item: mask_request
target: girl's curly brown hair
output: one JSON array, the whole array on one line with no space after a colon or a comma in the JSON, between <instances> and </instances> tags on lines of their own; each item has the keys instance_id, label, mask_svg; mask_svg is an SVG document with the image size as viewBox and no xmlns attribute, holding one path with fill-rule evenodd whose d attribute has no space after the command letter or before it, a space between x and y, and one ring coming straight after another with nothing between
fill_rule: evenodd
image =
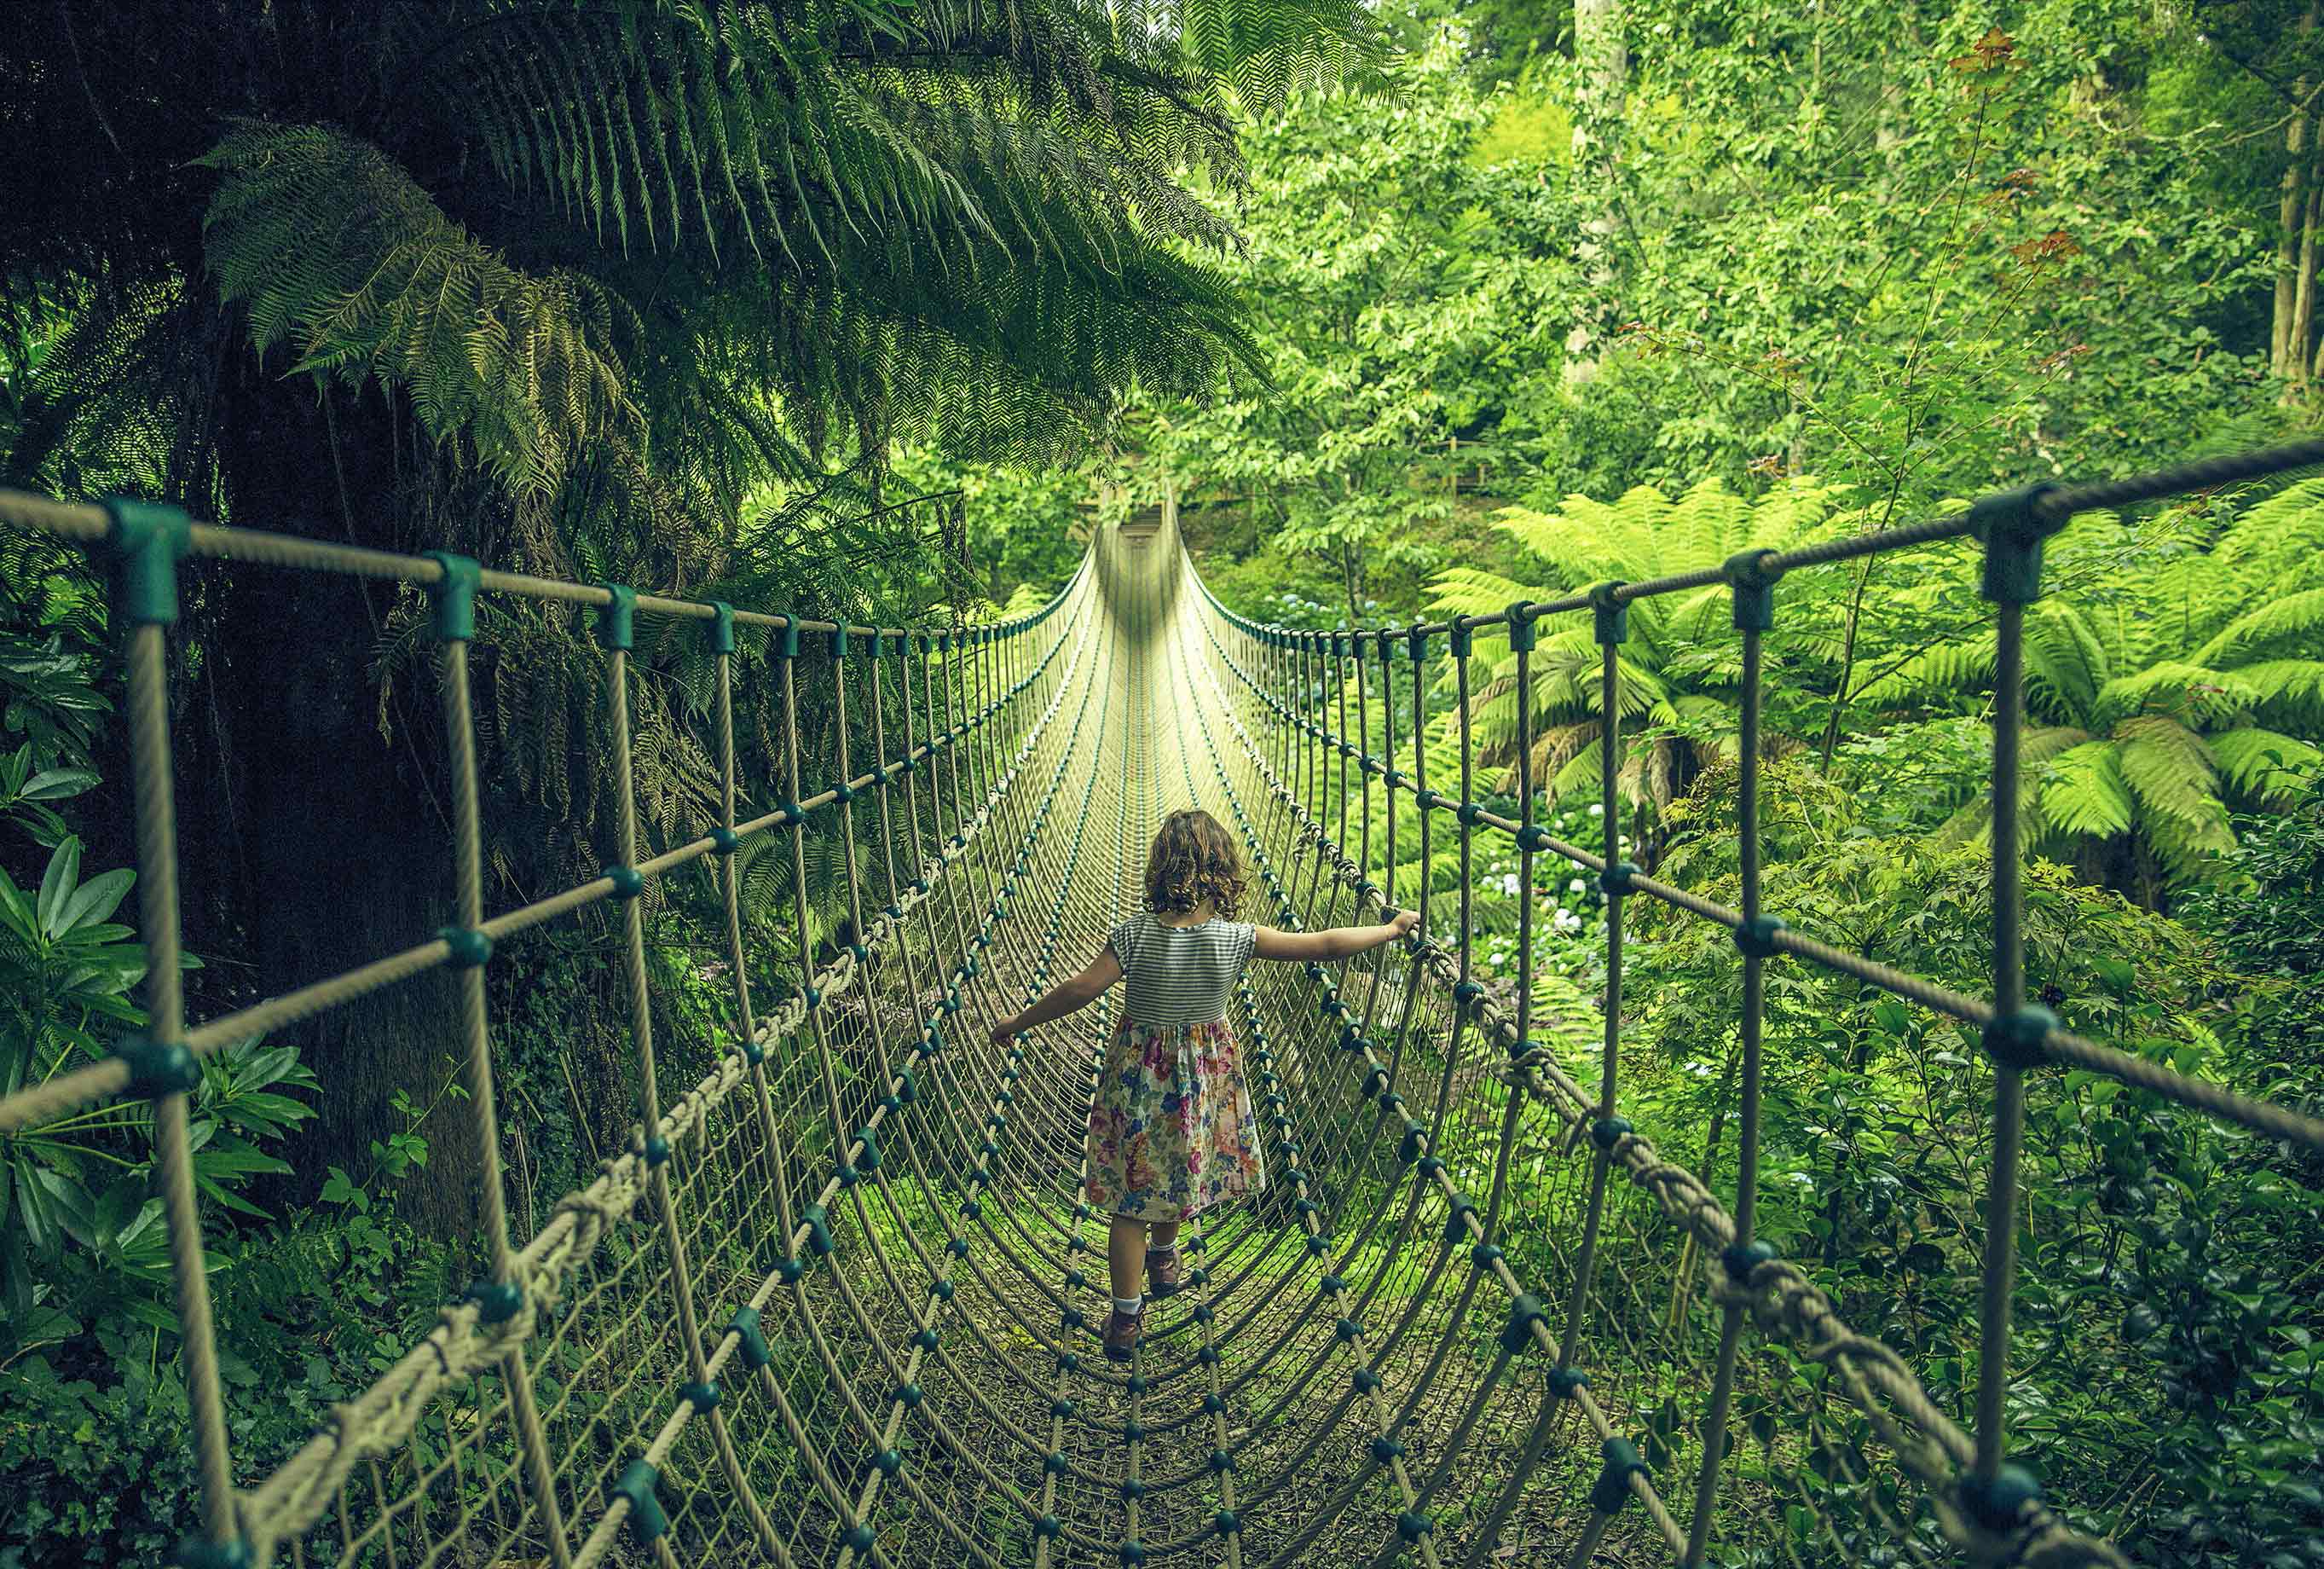
<instances>
[{"instance_id":1,"label":"girl's curly brown hair","mask_svg":"<svg viewBox=\"0 0 2324 1569\"><path fill-rule=\"evenodd\" d=\"M1145 881L1148 908L1163 914L1189 914L1207 902L1219 917L1231 917L1240 909L1248 882L1237 848L1224 828L1206 810L1188 809L1170 814L1164 821L1150 850Z\"/></svg>"}]
</instances>

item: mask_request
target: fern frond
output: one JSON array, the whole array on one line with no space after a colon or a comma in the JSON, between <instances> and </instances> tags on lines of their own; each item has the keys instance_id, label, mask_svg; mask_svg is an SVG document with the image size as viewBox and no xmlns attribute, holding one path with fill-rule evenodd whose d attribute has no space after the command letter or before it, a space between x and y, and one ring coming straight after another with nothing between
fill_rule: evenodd
<instances>
[{"instance_id":1,"label":"fern frond","mask_svg":"<svg viewBox=\"0 0 2324 1569\"><path fill-rule=\"evenodd\" d=\"M553 487L577 450L594 442L636 443L643 430L615 346L615 323L635 327L603 285L576 272L528 275L449 220L402 169L372 145L326 127L242 122L201 162L225 175L204 219L207 263L225 301L245 305L260 352L290 341L298 372L333 373L356 384L373 377L407 392L424 426L438 441L464 446L514 490L540 494Z\"/></svg>"},{"instance_id":2,"label":"fern frond","mask_svg":"<svg viewBox=\"0 0 2324 1569\"><path fill-rule=\"evenodd\" d=\"M2189 656L2191 663L2218 667L2249 659L2265 652L2324 652L2324 586L2288 594L2241 614Z\"/></svg>"},{"instance_id":3,"label":"fern frond","mask_svg":"<svg viewBox=\"0 0 2324 1569\"><path fill-rule=\"evenodd\" d=\"M2108 728L2138 715L2166 715L2189 726L2199 727L2247 711L2259 697L2258 689L2235 671L2225 672L2192 664L2167 660L2104 684L2090 708L2095 728Z\"/></svg>"},{"instance_id":4,"label":"fern frond","mask_svg":"<svg viewBox=\"0 0 2324 1569\"><path fill-rule=\"evenodd\" d=\"M2206 737L2213 761L2221 776L2235 791L2273 805L2287 804L2302 794L2324 760L2324 751L2297 738L2262 727L2247 726Z\"/></svg>"},{"instance_id":5,"label":"fern frond","mask_svg":"<svg viewBox=\"0 0 2324 1569\"><path fill-rule=\"evenodd\" d=\"M2114 741L2095 739L2070 748L2051 760L2040 793L2040 809L2051 828L2069 835L2104 838L2130 831L2138 809Z\"/></svg>"}]
</instances>

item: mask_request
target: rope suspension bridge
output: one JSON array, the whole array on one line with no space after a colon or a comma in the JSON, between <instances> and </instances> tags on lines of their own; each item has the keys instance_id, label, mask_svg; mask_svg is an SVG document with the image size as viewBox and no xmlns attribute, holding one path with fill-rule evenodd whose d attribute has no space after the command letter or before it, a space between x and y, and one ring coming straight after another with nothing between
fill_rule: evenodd
<instances>
[{"instance_id":1,"label":"rope suspension bridge","mask_svg":"<svg viewBox=\"0 0 2324 1569\"><path fill-rule=\"evenodd\" d=\"M2311 1150L2324 1125L2070 1032L2026 1000L2017 808L2024 606L2039 595L2043 540L2076 515L2318 464L2318 442L2116 482L2002 494L1930 521L1433 624L1323 634L1253 624L1208 595L1167 521L1151 539L1101 531L1072 585L1038 613L991 626L862 627L193 523L171 508L0 494L0 519L109 557L126 665L148 1029L0 1102L0 1136L114 1097L150 1099L178 1293L204 1533L179 1553L187 1565L928 1564L1380 1564L1791 1563L2120 1564L2119 1551L2070 1527L2008 1455L2005 1413L2016 1232L1986 1228L1975 1409L1957 1423L1897 1351L1849 1327L1831 1297L1755 1236L1766 983L1771 965L1827 966L1966 1027L1993 1064L1986 1215L2015 1214L2028 1075L2079 1067ZM429 597L451 787L449 924L364 965L212 1020L184 1017L174 830L166 644L187 558L413 584ZM229 1452L186 1114L205 1055L442 968L452 972L480 1189L477 1283L378 1379L290 1455ZM1997 626L1991 997L1961 996L1790 928L1760 903L1761 651L1787 575L1974 535ZM1265 1194L1187 1227L1188 1288L1154 1308L1133 1364L1100 1358L1106 1219L1079 1202L1081 1140L1116 1001L1006 1046L986 1029L1082 964L1135 900L1145 844L1166 811L1193 801L1233 826L1263 896L1255 918L1290 929L1373 921L1406 904L1424 914L1415 937L1345 966L1254 965L1233 1001L1270 1173ZM1621 858L1615 735L1600 748L1603 844L1567 844L1535 819L1529 659L1544 621L1585 616L1602 652L1602 715L1612 733L1627 605L1653 595L1728 595L1740 653L1739 909L1655 879ZM521 909L486 912L470 661L479 595L571 605L595 616L616 843L604 874ZM485 975L498 943L613 905L641 1105L624 1148L536 1225L505 1203ZM1643 899L1728 929L1741 975L1736 1186L1724 1194L1655 1149L1622 1115L1624 909ZM1603 890L1606 970L1594 1081L1557 1048L1579 1028L1541 1000L1526 898L1512 989L1489 995L1478 967L1474 857L1489 835L1515 845L1526 890L1541 863L1566 863ZM715 663L721 819L655 854L641 845L629 726L640 619L704 641ZM658 883L708 872L722 892L733 994L719 1039L658 1039L641 906ZM803 973L781 1002L752 995L736 852L761 835L783 841ZM1469 716L1479 640L1503 640L1516 664L1516 817L1487 809ZM780 725L772 758L738 757L733 692L742 661L767 660ZM820 946L808 928L807 838L838 841L850 919ZM826 756L801 743L807 702L832 715ZM1686 1419L1645 1441L1642 1414L1674 1403ZM1449 845L1458 885L1428 885Z\"/></svg>"}]
</instances>

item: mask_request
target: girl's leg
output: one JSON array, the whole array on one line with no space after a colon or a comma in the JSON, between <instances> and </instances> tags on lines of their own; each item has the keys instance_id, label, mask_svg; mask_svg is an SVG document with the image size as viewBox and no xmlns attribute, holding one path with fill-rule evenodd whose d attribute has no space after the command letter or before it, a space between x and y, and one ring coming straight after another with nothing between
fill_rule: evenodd
<instances>
[{"instance_id":1,"label":"girl's leg","mask_svg":"<svg viewBox=\"0 0 2324 1569\"><path fill-rule=\"evenodd\" d=\"M1159 1297L1168 1297L1176 1295L1181 1288L1183 1278L1176 1251L1179 1222L1153 1223L1149 1227L1149 1247L1147 1258L1147 1287L1151 1295Z\"/></svg>"},{"instance_id":2,"label":"girl's leg","mask_svg":"<svg viewBox=\"0 0 2324 1569\"><path fill-rule=\"evenodd\" d=\"M1112 1295L1119 1302L1140 1298L1147 1249L1147 1223L1131 1217L1117 1215L1111 1220L1109 1234L1109 1264Z\"/></svg>"}]
</instances>

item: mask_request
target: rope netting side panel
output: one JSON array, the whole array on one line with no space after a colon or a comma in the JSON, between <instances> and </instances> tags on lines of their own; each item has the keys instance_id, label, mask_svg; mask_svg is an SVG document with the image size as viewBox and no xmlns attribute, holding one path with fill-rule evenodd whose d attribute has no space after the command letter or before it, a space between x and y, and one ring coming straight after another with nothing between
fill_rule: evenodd
<instances>
[{"instance_id":1,"label":"rope netting side panel","mask_svg":"<svg viewBox=\"0 0 2324 1569\"><path fill-rule=\"evenodd\" d=\"M1322 633L1254 624L1208 598L1190 616L1190 679L1224 722L1216 763L1283 925L1376 919L1402 896L1428 916L1406 980L1383 959L1368 981L1314 975L1310 1001L1331 1021L1383 1130L1404 1127L1399 1151L1443 1237L1511 1301L1500 1344L1549 1352L1543 1414L1498 1498L1489 1483L1419 1527L1444 1547L1465 1539L1470 1561L1514 1549L1505 1536L1532 1499L1547 1500L1553 1552L1578 1565L1610 1539L1641 1558L1677 1561L2121 1563L2114 1547L2072 1532L2043 1504L2038 1481L2007 1461L2002 1410L2015 1277L2012 1225L1987 1228L1976 1417L1964 1432L1892 1349L1849 1329L1829 1295L1754 1237L1766 965L1793 959L1827 967L1975 1029L1995 1069L1987 1214L2014 1214L2028 1072L2060 1064L2109 1075L2196 1112L2314 1149L2324 1139L2314 1121L2074 1035L2025 999L2018 814L2024 607L2040 594L2041 543L2079 511L2314 466L2324 445L2308 443L2113 484L2011 492L1933 521L1784 552L1748 550L1722 567L1440 623ZM1965 536L1979 540L1999 651L1994 713L1993 1001L1966 997L1789 928L1760 909L1761 645L1784 573ZM1742 908L1734 909L1646 875L1621 856L1618 655L1631 602L1705 590L1730 595L1742 671L1738 734ZM1731 1209L1687 1168L1665 1159L1621 1117L1623 905L1642 896L1729 930L1740 966L1738 1183ZM1522 901L1513 998L1496 1001L1477 978L1472 841L1489 833L1517 849L1517 887L1536 891L1541 858L1595 878L1607 900L1605 982L1591 1019L1557 1018L1536 1002L1530 896ZM1600 660L1600 846L1565 844L1536 823L1530 669L1543 619L1585 615ZM1514 693L1513 819L1478 800L1476 638L1507 639L1492 674ZM1455 838L1458 881L1429 913L1440 834ZM1490 1465L1447 1457L1438 1477L1490 1475ZM1596 1073L1574 1067L1583 1034L1597 1036ZM1415 1094L1434 1070L1445 1089L1432 1105Z\"/></svg>"}]
</instances>

